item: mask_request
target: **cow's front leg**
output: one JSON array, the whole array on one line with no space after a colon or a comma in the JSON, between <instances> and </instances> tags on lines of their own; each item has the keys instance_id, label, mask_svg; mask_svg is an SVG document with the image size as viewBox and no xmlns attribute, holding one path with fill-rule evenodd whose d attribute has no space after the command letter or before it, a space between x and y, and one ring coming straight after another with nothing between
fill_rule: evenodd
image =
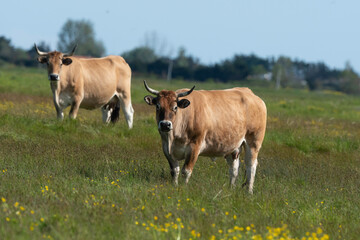
<instances>
[{"instance_id":1,"label":"cow's front leg","mask_svg":"<svg viewBox=\"0 0 360 240\"><path fill-rule=\"evenodd\" d=\"M168 135L167 137L164 137L162 144L164 154L166 157L168 161L170 167L171 173L170 171L173 181L174 185L177 186L178 184L178 179L180 171L179 162L171 157L169 150L171 143L171 138L170 140Z\"/></svg>"},{"instance_id":2,"label":"cow's front leg","mask_svg":"<svg viewBox=\"0 0 360 240\"><path fill-rule=\"evenodd\" d=\"M200 147L199 149L199 144L192 144L188 153L186 154L185 159L185 163L182 169L182 173L185 178L185 182L186 184L188 183L192 173L193 169L194 166L198 158Z\"/></svg>"},{"instance_id":3,"label":"cow's front leg","mask_svg":"<svg viewBox=\"0 0 360 240\"><path fill-rule=\"evenodd\" d=\"M169 161L170 168L171 170L171 174L173 181L174 185L177 186L178 184L178 179L180 171L180 169L178 161L174 160Z\"/></svg>"},{"instance_id":4,"label":"cow's front leg","mask_svg":"<svg viewBox=\"0 0 360 240\"><path fill-rule=\"evenodd\" d=\"M53 96L53 100L54 104L57 114L57 119L59 120L63 120L64 116L62 109L60 106L59 102L59 98L58 94L54 93Z\"/></svg>"},{"instance_id":5,"label":"cow's front leg","mask_svg":"<svg viewBox=\"0 0 360 240\"><path fill-rule=\"evenodd\" d=\"M177 186L178 184L178 179L180 171L179 162L177 160L173 160L173 158L168 154L164 152L169 164L171 172L170 171L173 181L174 185Z\"/></svg>"},{"instance_id":6,"label":"cow's front leg","mask_svg":"<svg viewBox=\"0 0 360 240\"><path fill-rule=\"evenodd\" d=\"M75 99L71 105L71 108L69 114L69 118L71 119L75 119L77 115L80 105L81 101L82 100L78 98L76 99Z\"/></svg>"},{"instance_id":7,"label":"cow's front leg","mask_svg":"<svg viewBox=\"0 0 360 240\"><path fill-rule=\"evenodd\" d=\"M53 101L57 114L57 119L59 120L63 120L64 116L62 109L59 102L59 82L57 81L52 81L51 80L50 85L53 95Z\"/></svg>"}]
</instances>

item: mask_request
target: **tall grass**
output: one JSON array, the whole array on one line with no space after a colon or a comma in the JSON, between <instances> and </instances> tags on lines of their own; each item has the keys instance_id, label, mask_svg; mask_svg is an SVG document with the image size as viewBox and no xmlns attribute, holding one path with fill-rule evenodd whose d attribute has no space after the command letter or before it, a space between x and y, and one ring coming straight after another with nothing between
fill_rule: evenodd
<instances>
[{"instance_id":1,"label":"tall grass","mask_svg":"<svg viewBox=\"0 0 360 240\"><path fill-rule=\"evenodd\" d=\"M259 165L255 183L254 194L250 195L240 187L245 171L242 163L236 189L228 187L228 167L225 161L219 158L215 162L201 157L195 166L193 175L188 185L181 182L177 188L172 185L168 164L162 152L160 138L156 129L154 110L142 102L146 93L141 78L134 77L132 85L132 94L135 111L134 129L128 130L123 117L117 125L102 125L100 110L89 111L80 110L77 120L58 122L51 102L50 91L44 70L24 69L0 69L0 235L3 239L241 239L357 239L360 234L358 225L360 213L360 158L360 98L330 92L312 93L300 90L275 90L253 86L253 91L265 100L268 107L268 127L264 143L259 156ZM148 84L157 89L175 89L195 85L191 82L175 81L169 83L156 79L148 79ZM239 84L195 83L198 89L228 88Z\"/></svg>"}]
</instances>

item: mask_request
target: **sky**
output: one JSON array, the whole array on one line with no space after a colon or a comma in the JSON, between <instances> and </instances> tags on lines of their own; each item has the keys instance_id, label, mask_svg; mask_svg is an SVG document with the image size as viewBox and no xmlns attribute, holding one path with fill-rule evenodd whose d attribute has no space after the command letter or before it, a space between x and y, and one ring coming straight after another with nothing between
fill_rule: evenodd
<instances>
[{"instance_id":1,"label":"sky","mask_svg":"<svg viewBox=\"0 0 360 240\"><path fill-rule=\"evenodd\" d=\"M96 39L104 43L107 55L114 54L118 55L141 45L145 42L146 36L156 35L158 46L163 46L162 53L170 56L175 57L180 47L184 47L189 55L196 57L204 64L213 64L232 57L236 54L254 54L263 58L286 56L294 60L302 60L308 62L323 62L331 68L343 69L347 61L360 74L360 0L354 0L183 0L179 1L165 0L105 0L101 1L67 0L55 1L33 0L14 0L0 2L0 35L10 39L13 46L28 49L35 43L46 42L54 51L57 47L58 35L62 27L68 19L75 20L88 20L92 22L96 35Z\"/></svg>"}]
</instances>

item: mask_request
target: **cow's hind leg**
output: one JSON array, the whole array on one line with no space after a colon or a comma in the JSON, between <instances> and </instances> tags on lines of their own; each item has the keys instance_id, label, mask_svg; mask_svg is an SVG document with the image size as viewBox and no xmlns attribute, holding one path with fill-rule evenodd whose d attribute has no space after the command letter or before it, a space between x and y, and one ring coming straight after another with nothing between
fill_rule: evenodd
<instances>
[{"instance_id":1,"label":"cow's hind leg","mask_svg":"<svg viewBox=\"0 0 360 240\"><path fill-rule=\"evenodd\" d=\"M132 98L123 96L120 100L121 106L123 110L125 118L127 122L129 129L131 129L133 125L133 118L134 110L131 103L131 99Z\"/></svg>"},{"instance_id":2,"label":"cow's hind leg","mask_svg":"<svg viewBox=\"0 0 360 240\"><path fill-rule=\"evenodd\" d=\"M117 122L119 119L120 104L120 100L118 96L116 95L114 95L109 101L108 103L104 105L101 109L102 110L102 114L103 122L105 123L109 123L110 121L113 123Z\"/></svg>"},{"instance_id":3,"label":"cow's hind leg","mask_svg":"<svg viewBox=\"0 0 360 240\"><path fill-rule=\"evenodd\" d=\"M110 108L110 105L106 104L108 105L103 105L105 106L101 107L102 115L103 124L104 123L108 124L110 122L112 114L113 109Z\"/></svg>"},{"instance_id":4,"label":"cow's hind leg","mask_svg":"<svg viewBox=\"0 0 360 240\"><path fill-rule=\"evenodd\" d=\"M239 150L236 151L226 156L225 157L227 162L229 166L229 168L230 184L233 188L235 186L235 182L238 175L239 165Z\"/></svg>"},{"instance_id":5,"label":"cow's hind leg","mask_svg":"<svg viewBox=\"0 0 360 240\"><path fill-rule=\"evenodd\" d=\"M118 100L112 109L113 110L111 114L111 121L112 123L116 123L118 121L120 116L119 117L120 107L120 101L118 98Z\"/></svg>"},{"instance_id":6,"label":"cow's hind leg","mask_svg":"<svg viewBox=\"0 0 360 240\"><path fill-rule=\"evenodd\" d=\"M253 194L253 188L255 177L256 170L258 162L257 158L260 148L260 146L254 143L252 143L248 144L246 141L245 146L245 155L246 175L246 181L243 185L243 186L248 185L248 189L249 193Z\"/></svg>"}]
</instances>

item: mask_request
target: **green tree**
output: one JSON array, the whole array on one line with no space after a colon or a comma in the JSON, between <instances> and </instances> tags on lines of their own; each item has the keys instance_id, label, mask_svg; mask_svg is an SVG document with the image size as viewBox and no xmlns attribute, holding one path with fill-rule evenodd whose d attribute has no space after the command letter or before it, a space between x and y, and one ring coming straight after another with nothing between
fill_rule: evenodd
<instances>
[{"instance_id":1,"label":"green tree","mask_svg":"<svg viewBox=\"0 0 360 240\"><path fill-rule=\"evenodd\" d=\"M93 28L93 24L89 21L85 20L74 21L76 20L68 20L63 26L58 36L59 36L58 47L61 52L67 52L71 50L77 44L78 46L76 51L76 55L90 56L95 57L99 57L103 56L105 52L105 48L103 44L100 40L95 40L95 33Z\"/></svg>"},{"instance_id":2,"label":"green tree","mask_svg":"<svg viewBox=\"0 0 360 240\"><path fill-rule=\"evenodd\" d=\"M158 57L155 53L154 50L148 47L138 47L134 49L121 54L124 58L130 65L133 71L146 72L147 72L147 65L154 62L154 61L158 59Z\"/></svg>"},{"instance_id":3,"label":"green tree","mask_svg":"<svg viewBox=\"0 0 360 240\"><path fill-rule=\"evenodd\" d=\"M24 65L28 66L30 61L30 58L26 51L20 48L15 47L11 44L11 40L1 35L0 40L0 64L2 64L6 62L18 65Z\"/></svg>"},{"instance_id":4,"label":"green tree","mask_svg":"<svg viewBox=\"0 0 360 240\"><path fill-rule=\"evenodd\" d=\"M0 60L5 61L9 61L11 60L14 49L12 45L11 47L11 40L6 38L7 37L1 36L0 39Z\"/></svg>"},{"instance_id":5,"label":"green tree","mask_svg":"<svg viewBox=\"0 0 360 240\"><path fill-rule=\"evenodd\" d=\"M356 74L351 65L349 62L346 62L345 67L341 74L340 87L341 91L352 94L360 94L360 79L358 75Z\"/></svg>"}]
</instances>

